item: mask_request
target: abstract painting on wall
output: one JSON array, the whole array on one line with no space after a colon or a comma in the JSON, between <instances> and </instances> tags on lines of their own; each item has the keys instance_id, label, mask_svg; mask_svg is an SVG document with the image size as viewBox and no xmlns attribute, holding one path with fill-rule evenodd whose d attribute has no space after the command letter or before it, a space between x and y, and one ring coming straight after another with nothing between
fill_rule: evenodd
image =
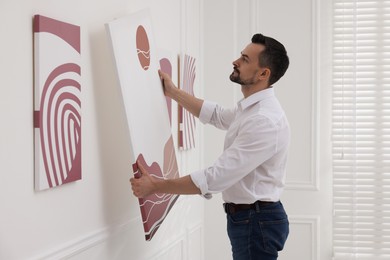
<instances>
[{"instance_id":1,"label":"abstract painting on wall","mask_svg":"<svg viewBox=\"0 0 390 260\"><path fill-rule=\"evenodd\" d=\"M34 115L35 155L35 190L41 190L50 188L81 179L81 76L80 27L40 15L35 15L33 21L34 43Z\"/></svg>"},{"instance_id":2,"label":"abstract painting on wall","mask_svg":"<svg viewBox=\"0 0 390 260\"><path fill-rule=\"evenodd\" d=\"M187 150L195 147L195 130L196 126L195 121L195 117L188 111L184 108L179 105L178 110L179 115L178 116L179 132L178 143L180 149ZM186 54L180 56L180 88L194 97L194 86L196 73L195 58Z\"/></svg>"},{"instance_id":3,"label":"abstract painting on wall","mask_svg":"<svg viewBox=\"0 0 390 260\"><path fill-rule=\"evenodd\" d=\"M127 120L133 158L129 158L129 162L133 167L133 171L136 177L139 177L138 164L142 164L148 170L150 174L158 178L171 179L179 177L178 169L166 101L158 74L159 64L159 56L156 52L151 23L151 18L148 10L144 10L129 16L123 17L108 23L106 26L111 42ZM177 199L179 195L165 194L154 194L139 200L145 235L146 240L151 240Z\"/></svg>"}]
</instances>

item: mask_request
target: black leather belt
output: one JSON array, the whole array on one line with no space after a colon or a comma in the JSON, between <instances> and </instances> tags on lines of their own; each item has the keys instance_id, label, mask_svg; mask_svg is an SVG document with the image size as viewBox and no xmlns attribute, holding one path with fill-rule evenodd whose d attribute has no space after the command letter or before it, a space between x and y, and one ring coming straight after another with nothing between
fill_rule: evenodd
<instances>
[{"instance_id":1,"label":"black leather belt","mask_svg":"<svg viewBox=\"0 0 390 260\"><path fill-rule=\"evenodd\" d=\"M233 214L239 211L244 210L252 209L256 209L256 207L260 208L263 207L268 206L277 202L258 201L254 202L256 203L248 204L243 204L225 203L223 204L225 212L226 213Z\"/></svg>"}]
</instances>

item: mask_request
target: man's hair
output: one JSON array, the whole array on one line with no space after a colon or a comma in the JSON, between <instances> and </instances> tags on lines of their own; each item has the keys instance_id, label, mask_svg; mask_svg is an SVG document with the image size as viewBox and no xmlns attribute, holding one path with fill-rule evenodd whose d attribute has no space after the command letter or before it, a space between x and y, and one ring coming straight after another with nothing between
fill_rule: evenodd
<instances>
[{"instance_id":1,"label":"man's hair","mask_svg":"<svg viewBox=\"0 0 390 260\"><path fill-rule=\"evenodd\" d=\"M289 59L285 47L281 43L274 39L270 37L265 36L261 34L255 34L252 38L252 43L264 45L265 49L259 54L258 58L260 67L268 67L271 71L271 74L269 80L269 85L271 85L278 81L285 73L289 65Z\"/></svg>"}]
</instances>

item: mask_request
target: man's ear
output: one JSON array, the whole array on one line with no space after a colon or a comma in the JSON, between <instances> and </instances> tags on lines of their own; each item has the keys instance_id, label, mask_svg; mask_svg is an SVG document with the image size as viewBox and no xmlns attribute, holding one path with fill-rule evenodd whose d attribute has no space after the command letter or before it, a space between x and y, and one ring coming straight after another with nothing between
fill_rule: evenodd
<instances>
[{"instance_id":1,"label":"man's ear","mask_svg":"<svg viewBox=\"0 0 390 260\"><path fill-rule=\"evenodd\" d=\"M259 71L259 76L258 78L262 80L268 79L266 80L268 80L271 74L271 73L270 69L266 68L264 68Z\"/></svg>"}]
</instances>

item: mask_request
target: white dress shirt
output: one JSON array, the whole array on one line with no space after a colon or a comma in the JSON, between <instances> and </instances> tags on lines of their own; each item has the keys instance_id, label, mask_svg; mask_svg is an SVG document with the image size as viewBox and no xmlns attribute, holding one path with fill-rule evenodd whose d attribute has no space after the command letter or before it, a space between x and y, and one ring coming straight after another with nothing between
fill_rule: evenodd
<instances>
[{"instance_id":1,"label":"white dress shirt","mask_svg":"<svg viewBox=\"0 0 390 260\"><path fill-rule=\"evenodd\" d=\"M199 118L202 123L209 123L220 129L227 130L224 145L224 150L211 167L191 173L191 179L200 190L204 197L210 198L212 193L222 192L223 201L239 204L249 204L258 200L265 201L278 201L283 190L285 179L286 166L290 136L289 124L282 108L275 96L273 88L267 88L239 101L235 109L226 109L210 101L204 101Z\"/></svg>"}]
</instances>

